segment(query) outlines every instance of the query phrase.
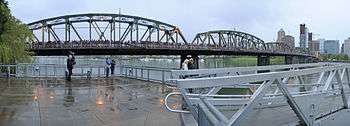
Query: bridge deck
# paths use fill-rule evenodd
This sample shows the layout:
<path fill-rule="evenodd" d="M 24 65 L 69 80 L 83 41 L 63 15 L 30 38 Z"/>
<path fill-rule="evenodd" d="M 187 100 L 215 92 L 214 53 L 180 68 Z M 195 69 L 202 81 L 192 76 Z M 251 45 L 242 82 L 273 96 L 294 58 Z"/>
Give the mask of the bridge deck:
<path fill-rule="evenodd" d="M 46 45 L 40 44 L 35 44 L 31 45 L 29 50 L 35 52 L 36 55 L 65 55 L 69 51 L 74 51 L 78 55 L 186 55 L 190 54 L 197 55 L 261 55 L 284 56 L 294 56 L 315 57 L 311 55 L 295 52 L 291 52 L 283 50 L 267 50 L 249 49 L 230 47 L 209 46 L 195 45 L 188 45 L 178 44 L 180 45 L 169 43 L 160 43 L 150 42 L 143 44 L 138 43 L 130 44 L 132 43 L 120 44 L 122 43 L 116 44 L 103 43 L 97 44 L 92 44 L 88 42 L 85 42 L 81 44 L 46 43 Z"/>

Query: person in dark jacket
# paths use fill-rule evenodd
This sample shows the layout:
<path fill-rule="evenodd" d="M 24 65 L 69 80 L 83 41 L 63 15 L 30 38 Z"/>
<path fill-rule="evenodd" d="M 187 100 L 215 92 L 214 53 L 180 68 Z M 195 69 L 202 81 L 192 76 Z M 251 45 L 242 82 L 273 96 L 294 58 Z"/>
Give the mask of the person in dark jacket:
<path fill-rule="evenodd" d="M 71 81 L 72 71 L 75 64 L 76 64 L 74 54 L 73 52 L 69 52 L 68 58 L 67 61 L 68 77 L 67 78 L 68 81 Z"/>
<path fill-rule="evenodd" d="M 111 75 L 114 75 L 114 73 L 116 63 L 114 59 L 111 61 Z"/>
<path fill-rule="evenodd" d="M 105 67 L 106 71 L 105 70 L 106 73 L 106 78 L 108 78 L 111 65 L 111 61 L 110 58 L 106 58 L 106 69 Z"/>
<path fill-rule="evenodd" d="M 188 68 L 189 70 L 194 69 L 196 69 L 195 66 L 193 58 L 189 58 L 191 59 L 187 59 L 189 60 L 188 64 Z"/>

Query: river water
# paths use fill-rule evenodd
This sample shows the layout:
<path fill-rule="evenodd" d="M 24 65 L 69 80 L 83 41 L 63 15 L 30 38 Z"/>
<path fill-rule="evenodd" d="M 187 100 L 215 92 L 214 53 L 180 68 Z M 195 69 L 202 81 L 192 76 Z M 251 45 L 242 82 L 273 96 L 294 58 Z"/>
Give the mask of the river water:
<path fill-rule="evenodd" d="M 105 58 L 109 57 L 110 58 L 115 59 L 116 63 L 120 65 L 146 66 L 158 67 L 171 68 L 180 68 L 180 57 L 178 56 L 76 56 L 77 65 L 84 65 L 88 64 L 99 65 L 105 65 Z M 211 56 L 207 57 L 200 57 L 199 63 L 199 67 L 202 68 L 214 68 L 231 67 L 248 66 L 252 66 L 256 65 L 256 59 L 253 58 L 255 57 L 250 57 L 238 58 L 234 56 Z M 34 58 L 34 63 L 45 64 L 65 64 L 66 58 L 68 57 L 62 56 L 40 56 Z"/>

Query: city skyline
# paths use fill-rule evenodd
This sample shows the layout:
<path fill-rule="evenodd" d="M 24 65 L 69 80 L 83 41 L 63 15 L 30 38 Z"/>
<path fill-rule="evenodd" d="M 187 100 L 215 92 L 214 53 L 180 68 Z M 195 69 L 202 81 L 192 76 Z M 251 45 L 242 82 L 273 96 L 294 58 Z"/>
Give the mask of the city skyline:
<path fill-rule="evenodd" d="M 87 0 L 80 0 L 72 1 L 64 0 L 58 1 L 48 0 L 44 1 L 40 0 L 19 0 L 8 2 L 14 16 L 26 23 L 46 18 L 69 14 L 90 13 L 117 13 L 120 7 L 123 14 L 129 14 L 158 20 L 175 25 L 180 27 L 189 41 L 194 38 L 196 33 L 220 29 L 226 29 L 237 30 L 253 34 L 267 42 L 272 41 L 276 41 L 276 31 L 282 28 L 288 33 L 295 37 L 299 37 L 299 24 L 305 23 L 315 33 L 320 35 L 314 38 L 324 38 L 341 40 L 341 42 L 350 36 L 346 30 L 349 25 L 350 18 L 342 17 L 342 12 L 346 12 L 346 6 L 348 2 L 344 0 L 328 1 L 315 1 L 317 0 L 305 1 L 300 0 L 294 1 L 274 1 L 270 0 L 262 2 L 254 1 L 235 1 L 223 0 L 207 2 L 203 2 L 194 0 L 187 1 L 181 0 L 175 0 L 164 2 L 159 0 L 143 1 L 138 0 L 132 1 L 119 1 L 105 0 L 99 3 Z M 296 41 L 296 45 L 299 45 L 299 41 Z M 41 4 L 40 8 L 35 6 Z M 213 8 L 211 9 L 203 9 L 204 8 Z"/>

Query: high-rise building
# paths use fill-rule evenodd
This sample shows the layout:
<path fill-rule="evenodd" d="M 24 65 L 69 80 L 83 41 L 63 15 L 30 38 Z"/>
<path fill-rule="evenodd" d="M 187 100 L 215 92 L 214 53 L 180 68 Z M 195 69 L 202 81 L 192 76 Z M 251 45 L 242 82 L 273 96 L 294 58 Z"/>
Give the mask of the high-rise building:
<path fill-rule="evenodd" d="M 310 43 L 313 39 L 313 33 L 311 32 L 309 33 L 308 34 L 308 40 Z"/>
<path fill-rule="evenodd" d="M 290 35 L 286 35 L 283 39 L 283 42 L 287 44 L 287 45 L 291 47 L 295 47 L 295 41 L 294 43 L 295 39 L 294 37 Z"/>
<path fill-rule="evenodd" d="M 277 33 L 277 41 L 275 42 L 284 43 L 291 47 L 295 47 L 294 42 L 295 41 L 294 37 L 290 35 L 286 35 L 285 31 L 281 28 Z"/>
<path fill-rule="evenodd" d="M 300 43 L 299 43 L 301 48 L 308 48 L 308 39 L 309 41 L 308 36 L 308 29 L 305 24 L 300 24 Z"/>
<path fill-rule="evenodd" d="M 323 43 L 323 47 L 324 51 L 323 49 L 323 54 L 339 54 L 340 49 L 339 51 L 340 44 L 339 46 L 339 40 L 325 40 Z"/>
<path fill-rule="evenodd" d="M 314 40 L 310 42 L 309 45 L 309 50 L 312 52 L 319 52 L 320 50 L 320 40 Z"/>
<path fill-rule="evenodd" d="M 309 44 L 309 49 L 312 55 L 314 55 L 318 57 L 320 53 L 320 40 L 312 40 L 314 41 L 310 41 Z"/>
<path fill-rule="evenodd" d="M 281 29 L 278 31 L 277 38 L 277 42 L 283 42 L 284 36 L 285 38 L 285 33 L 283 29 Z"/>
<path fill-rule="evenodd" d="M 345 39 L 343 45 L 344 43 L 343 48 L 343 53 L 348 55 L 349 57 L 350 55 L 350 37 L 347 39 Z"/>
<path fill-rule="evenodd" d="M 327 41 L 324 39 L 318 39 L 318 40 L 320 44 L 319 43 L 320 47 L 319 45 L 320 49 L 319 49 L 321 54 L 322 54 L 326 53 L 324 51 L 324 41 Z"/>

